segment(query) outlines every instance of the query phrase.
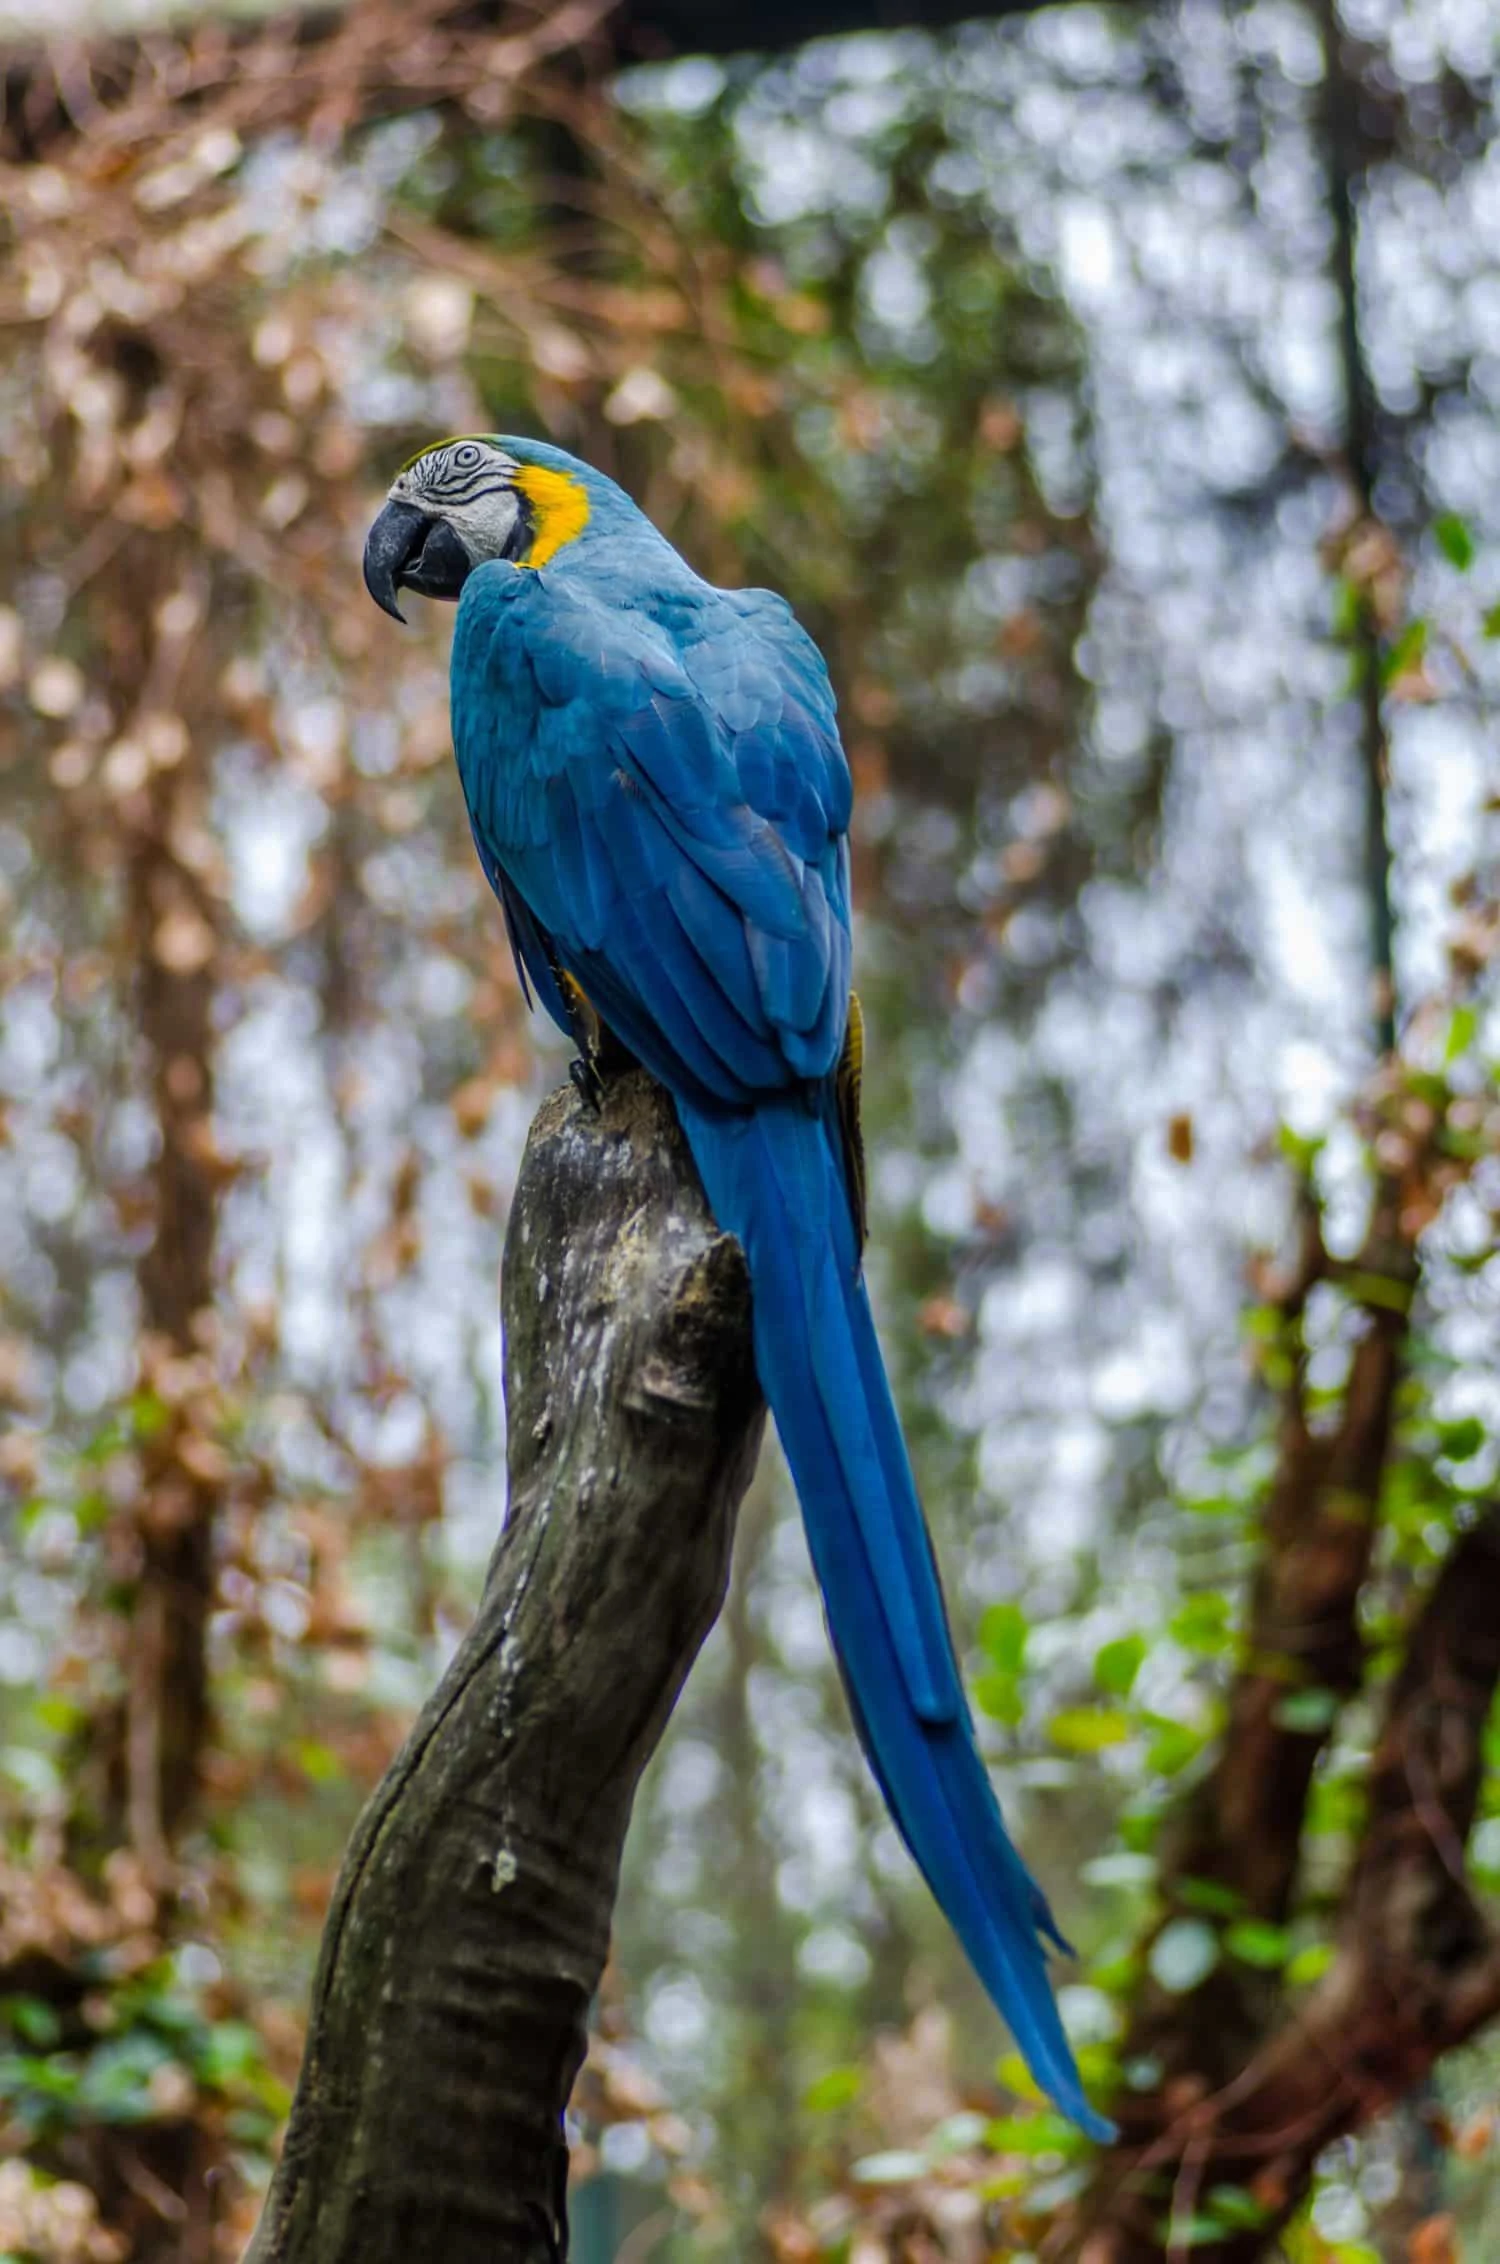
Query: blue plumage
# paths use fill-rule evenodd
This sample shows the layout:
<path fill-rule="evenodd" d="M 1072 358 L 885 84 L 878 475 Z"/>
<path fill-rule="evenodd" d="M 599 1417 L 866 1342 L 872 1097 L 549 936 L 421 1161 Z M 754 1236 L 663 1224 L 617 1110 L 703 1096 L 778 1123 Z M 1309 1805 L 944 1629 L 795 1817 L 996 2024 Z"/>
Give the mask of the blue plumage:
<path fill-rule="evenodd" d="M 543 496 L 581 488 L 586 519 L 537 566 L 494 557 L 464 581 L 452 658 L 452 723 L 479 858 L 502 901 L 521 971 L 548 1012 L 568 1026 L 557 974 L 573 976 L 611 1030 L 670 1090 L 716 1218 L 744 1244 L 753 1284 L 756 1360 L 803 1506 L 811 1552 L 859 1734 L 898 1827 L 1043 2088 L 1093 2136 L 1110 2130 L 1086 2103 L 1052 1997 L 1039 1935 L 1058 1938 L 1046 1904 L 1008 1840 L 964 1701 L 937 1575 L 863 1289 L 834 1090 L 850 992 L 849 779 L 823 660 L 782 601 L 764 592 L 722 593 L 701 582 L 613 483 L 559 451 L 508 439 L 499 443 Z"/>

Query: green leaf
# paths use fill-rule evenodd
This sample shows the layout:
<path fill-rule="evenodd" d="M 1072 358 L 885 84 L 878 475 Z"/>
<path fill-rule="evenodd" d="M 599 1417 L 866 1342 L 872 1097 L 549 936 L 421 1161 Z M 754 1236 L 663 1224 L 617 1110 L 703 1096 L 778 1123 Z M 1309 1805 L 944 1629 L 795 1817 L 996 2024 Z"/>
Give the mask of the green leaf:
<path fill-rule="evenodd" d="M 1175 1895 L 1187 1909 L 1209 1916 L 1230 1919 L 1237 1918 L 1243 1910 L 1245 1898 L 1241 1890 L 1221 1880 L 1188 1876 L 1176 1882 Z"/>
<path fill-rule="evenodd" d="M 1380 678 L 1382 685 L 1388 687 L 1402 676 L 1419 667 L 1426 654 L 1428 639 L 1428 623 L 1419 617 L 1407 624 L 1387 649 L 1381 661 Z"/>
<path fill-rule="evenodd" d="M 1266 2207 L 1241 2185 L 1215 2185 L 1199 2210 L 1187 2216 L 1172 2216 L 1172 2221 L 1161 2226 L 1163 2237 L 1174 2253 L 1181 2248 L 1214 2248 L 1223 2242 L 1226 2232 L 1252 2232 L 1268 2220 Z"/>
<path fill-rule="evenodd" d="M 1224 1938 L 1224 1945 L 1229 1954 L 1241 1962 L 1262 1970 L 1277 1970 L 1286 1965 L 1292 1950 L 1291 1937 L 1286 1928 L 1263 1921 L 1246 1919 L 1229 1926 Z"/>
<path fill-rule="evenodd" d="M 862 2091 L 864 2079 L 862 2071 L 854 2066 L 840 2066 L 828 2070 L 807 2088 L 802 2102 L 809 2113 L 820 2114 L 836 2112 L 854 2104 Z"/>
<path fill-rule="evenodd" d="M 1440 515 L 1434 520 L 1432 531 L 1438 546 L 1445 558 L 1461 572 L 1467 572 L 1473 563 L 1476 551 L 1473 534 L 1466 520 L 1458 514 L 1449 512 Z"/>
<path fill-rule="evenodd" d="M 1204 1733 L 1190 1724 L 1153 1715 L 1147 1717 L 1147 1725 L 1152 1733 L 1146 1757 L 1148 1767 L 1159 1776 L 1175 1776 L 1201 1753 L 1205 1741 Z"/>
<path fill-rule="evenodd" d="M 1153 1854 L 1161 1835 L 1163 1816 L 1160 1806 L 1146 1804 L 1122 1811 L 1118 1819 L 1118 1831 L 1123 1846 L 1134 1854 Z M 1160 1717 L 1148 1717 L 1148 1726 L 1156 1727 Z"/>
<path fill-rule="evenodd" d="M 259 2034 L 245 2022 L 226 2021 L 215 2024 L 210 2030 L 201 2050 L 196 2056 L 195 2071 L 203 2082 L 221 2089 L 234 2082 L 259 2075 L 264 2061 L 264 2053 Z"/>
<path fill-rule="evenodd" d="M 991 2152 L 1032 2157 L 1049 2154 L 1072 2154 L 1078 2150 L 1079 2135 L 1061 2115 L 1046 2109 L 1034 2115 L 1003 2117 L 990 2122 L 985 2128 L 984 2141 Z"/>
<path fill-rule="evenodd" d="M 1103 1707 L 1080 1706 L 1061 1710 L 1048 1724 L 1048 1736 L 1061 1750 L 1078 1754 L 1093 1754 L 1125 1743 L 1131 1735 L 1131 1726 L 1125 1716 L 1117 1710 Z"/>
<path fill-rule="evenodd" d="M 35 2129 L 65 2118 L 78 2100 L 81 2087 L 81 2065 L 73 2055 L 56 2054 L 51 2056 L 13 2055 L 0 2060 L 0 2098 L 6 2101 Z"/>
<path fill-rule="evenodd" d="M 1045 2109 L 1046 2101 L 1019 2052 L 1009 2050 L 998 2059 L 995 2070 L 996 2079 L 1003 2088 L 1024 2100 L 1033 2101 Z"/>
<path fill-rule="evenodd" d="M 1201 1919 L 1178 1918 L 1170 1921 L 1152 1943 L 1148 1956 L 1149 1970 L 1160 1987 L 1170 1994 L 1186 1994 L 1195 1989 L 1213 1972 L 1220 1960 L 1220 1943 L 1214 1928 Z"/>
<path fill-rule="evenodd" d="M 346 1773 L 345 1766 L 339 1754 L 332 1748 L 318 1741 L 308 1739 L 298 1742 L 294 1748 L 296 1764 L 307 1779 L 314 1784 L 327 1784 L 342 1781 Z"/>
<path fill-rule="evenodd" d="M 1500 638 L 1500 603 L 1486 609 L 1482 617 L 1482 634 L 1489 640 Z"/>
<path fill-rule="evenodd" d="M 1299 1734 L 1316 1734 L 1328 1730 L 1336 1717 L 1340 1703 L 1335 1692 L 1325 1688 L 1317 1687 L 1290 1692 L 1278 1702 L 1273 1714 L 1273 1721 L 1277 1727 Z"/>
<path fill-rule="evenodd" d="M 1335 577 L 1333 596 L 1331 626 L 1334 639 L 1345 642 L 1352 640 L 1359 629 L 1364 611 L 1363 599 L 1358 585 L 1345 575 Z"/>
<path fill-rule="evenodd" d="M 136 1439 L 144 1444 L 160 1435 L 168 1423 L 169 1412 L 164 1402 L 155 1392 L 148 1389 L 135 1395 L 130 1402 L 130 1418 Z"/>
<path fill-rule="evenodd" d="M 1174 2217 L 1160 2221 L 1158 2230 L 1170 2253 L 1175 2256 L 1181 2250 L 1216 2245 L 1222 2242 L 1226 2228 L 1217 2217 L 1201 2211 L 1189 2216 Z"/>
<path fill-rule="evenodd" d="M 112 1417 L 94 1433 L 79 1451 L 78 1462 L 83 1468 L 100 1468 L 134 1440 L 125 1422 Z"/>
<path fill-rule="evenodd" d="M 1247 2188 L 1232 2184 L 1222 2184 L 1212 2188 L 1206 2197 L 1205 2206 L 1207 2213 L 1218 2221 L 1223 2229 L 1255 2229 L 1266 2221 L 1268 2213 L 1266 2206 Z"/>
<path fill-rule="evenodd" d="M 1479 1452 L 1485 1443 L 1486 1433 L 1484 1424 L 1478 1417 L 1470 1416 L 1456 1419 L 1436 1425 L 1436 1433 L 1441 1453 L 1449 1460 L 1459 1462 L 1470 1459 Z"/>
<path fill-rule="evenodd" d="M 1341 1275 L 1342 1285 L 1354 1302 L 1365 1307 L 1386 1310 L 1403 1315 L 1409 1311 L 1413 1300 L 1413 1291 L 1410 1284 L 1381 1274 L 1350 1268 Z"/>
<path fill-rule="evenodd" d="M 0 2019 L 4 2019 L 22 2041 L 44 2051 L 59 2043 L 62 2032 L 61 2020 L 55 2008 L 42 1999 L 27 1995 L 19 1995 L 0 2001 Z"/>
<path fill-rule="evenodd" d="M 980 1646 L 994 1666 L 1006 1675 L 1017 1676 L 1023 1667 L 1029 1627 L 1027 1615 L 1022 1607 L 1013 1601 L 991 1605 L 982 1616 L 978 1633 Z"/>
<path fill-rule="evenodd" d="M 1450 1018 L 1444 1053 L 1444 1065 L 1450 1065 L 1467 1053 L 1477 1033 L 1479 1020 L 1478 1012 L 1472 1004 L 1462 1003 L 1455 1008 Z"/>
<path fill-rule="evenodd" d="M 971 1688 L 975 1701 L 986 1716 L 1012 1728 L 1019 1726 L 1025 1715 L 1025 1701 L 1020 1681 L 1014 1674 L 998 1671 L 981 1672 L 972 1679 Z"/>
<path fill-rule="evenodd" d="M 89 1488 L 80 1493 L 72 1505 L 73 1516 L 81 1533 L 89 1535 L 102 1529 L 112 1515 L 112 1505 L 107 1494 L 97 1488 Z"/>
<path fill-rule="evenodd" d="M 1141 1635 L 1133 1633 L 1105 1643 L 1097 1652 L 1094 1663 L 1095 1678 L 1101 1689 L 1111 1696 L 1122 1699 L 1128 1697 L 1147 1654 L 1148 1645 Z"/>
<path fill-rule="evenodd" d="M 1285 1969 L 1285 1978 L 1288 1985 L 1296 1987 L 1311 1986 L 1331 1967 L 1335 1952 L 1330 1943 L 1314 1943 L 1300 1950 L 1291 1958 Z"/>
<path fill-rule="evenodd" d="M 1118 1999 L 1134 1991 L 1140 1975 L 1140 1959 L 1132 1944 L 1117 1947 L 1095 1959 L 1090 1968 L 1091 1982 L 1102 1991 Z"/>
<path fill-rule="evenodd" d="M 1204 1657 L 1222 1656 L 1233 1644 L 1233 1635 L 1230 1623 L 1233 1607 L 1231 1598 L 1219 1591 L 1202 1591 L 1186 1598 L 1168 1623 L 1169 1634 L 1184 1648 Z"/>
<path fill-rule="evenodd" d="M 172 2062 L 174 2056 L 166 2043 L 142 2029 L 101 2044 L 84 2063 L 78 2090 L 78 2105 L 83 2111 L 105 2123 L 136 2123 L 154 2120 L 157 2111 L 150 2087 L 152 2076 Z"/>
<path fill-rule="evenodd" d="M 1280 1152 L 1302 1177 L 1310 1177 L 1326 1144 L 1326 1135 L 1303 1135 L 1284 1122 L 1278 1126 L 1276 1137 Z M 1269 1308 L 1279 1321 L 1280 1317 L 1275 1308 Z"/>

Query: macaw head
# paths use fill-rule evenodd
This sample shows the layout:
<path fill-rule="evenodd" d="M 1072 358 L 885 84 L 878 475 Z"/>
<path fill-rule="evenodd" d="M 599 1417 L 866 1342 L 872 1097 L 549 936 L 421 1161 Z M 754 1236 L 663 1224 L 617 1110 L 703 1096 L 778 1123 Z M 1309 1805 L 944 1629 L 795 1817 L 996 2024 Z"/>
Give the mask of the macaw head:
<path fill-rule="evenodd" d="M 401 468 L 368 535 L 362 562 L 366 587 L 384 611 L 403 621 L 396 596 L 402 585 L 436 599 L 456 600 L 474 567 L 501 558 L 519 567 L 541 568 L 581 535 L 592 520 L 632 506 L 612 482 L 564 452 L 541 443 L 502 436 L 473 435 L 448 439 L 418 453 Z"/>

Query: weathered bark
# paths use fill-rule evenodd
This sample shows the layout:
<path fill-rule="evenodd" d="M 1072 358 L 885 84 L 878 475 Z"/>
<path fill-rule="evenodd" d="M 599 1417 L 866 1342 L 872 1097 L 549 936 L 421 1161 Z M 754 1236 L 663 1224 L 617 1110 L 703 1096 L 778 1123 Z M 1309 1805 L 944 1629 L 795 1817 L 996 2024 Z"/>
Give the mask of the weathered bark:
<path fill-rule="evenodd" d="M 638 1071 L 613 1083 L 597 1116 L 569 1093 L 553 1097 L 533 1127 L 510 1221 L 503 1281 L 511 1503 L 475 1624 L 355 1830 L 327 1920 L 303 2069 L 285 2148 L 248 2264 L 547 2264 L 566 2255 L 564 2106 L 585 2052 L 587 2010 L 605 1959 L 620 1857 L 636 1784 L 725 1591 L 735 1511 L 752 1471 L 763 1419 L 750 1346 L 748 1283 L 739 1247 L 714 1229 L 667 1100 Z"/>

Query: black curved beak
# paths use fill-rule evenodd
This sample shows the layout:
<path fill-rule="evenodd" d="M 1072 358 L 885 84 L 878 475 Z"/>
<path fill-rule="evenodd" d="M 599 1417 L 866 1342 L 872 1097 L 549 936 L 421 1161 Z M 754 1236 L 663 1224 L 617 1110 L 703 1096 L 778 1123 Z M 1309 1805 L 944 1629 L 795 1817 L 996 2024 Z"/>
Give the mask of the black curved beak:
<path fill-rule="evenodd" d="M 448 524 L 402 501 L 389 501 L 371 526 L 363 554 L 364 584 L 379 607 L 398 621 L 406 620 L 397 603 L 397 591 L 404 586 L 437 600 L 457 600 L 473 564 L 457 534 Z"/>

